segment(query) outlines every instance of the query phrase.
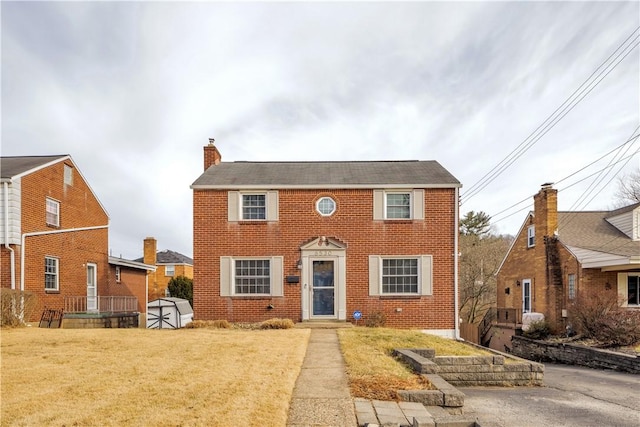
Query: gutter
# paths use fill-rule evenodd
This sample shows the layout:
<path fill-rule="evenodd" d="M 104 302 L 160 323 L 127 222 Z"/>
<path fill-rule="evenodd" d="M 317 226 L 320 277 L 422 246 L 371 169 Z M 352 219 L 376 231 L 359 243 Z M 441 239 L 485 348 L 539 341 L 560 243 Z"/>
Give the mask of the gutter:
<path fill-rule="evenodd" d="M 454 332 L 456 340 L 460 340 L 459 320 L 459 274 L 458 270 L 459 266 L 459 247 L 458 249 L 459 241 L 459 187 L 455 187 L 455 199 L 456 207 L 454 217 L 455 217 L 454 232 L 454 311 L 455 327 Z"/>
<path fill-rule="evenodd" d="M 9 207 L 8 182 L 3 182 L 4 206 L 4 229 L 5 233 L 4 240 L 4 245 L 6 249 L 10 252 L 10 261 L 11 289 L 15 290 L 16 285 L 15 276 L 15 252 L 13 248 L 9 246 Z"/>
<path fill-rule="evenodd" d="M 66 233 L 70 232 L 85 231 L 93 230 L 102 229 L 108 228 L 108 223 L 107 225 L 64 229 L 52 230 L 35 232 L 23 233 L 21 239 L 21 254 L 20 265 L 21 269 L 20 273 L 20 290 L 24 292 L 25 270 L 24 266 L 25 264 L 25 254 L 26 238 L 29 237 L 45 235 Z"/>

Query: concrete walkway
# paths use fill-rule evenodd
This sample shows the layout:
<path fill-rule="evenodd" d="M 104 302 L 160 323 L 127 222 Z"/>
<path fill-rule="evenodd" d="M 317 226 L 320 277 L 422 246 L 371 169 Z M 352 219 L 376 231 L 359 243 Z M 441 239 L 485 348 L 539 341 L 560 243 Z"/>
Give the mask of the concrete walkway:
<path fill-rule="evenodd" d="M 307 350 L 300 373 L 294 389 L 288 417 L 287 425 L 291 427 L 324 426 L 357 426 L 354 405 L 350 393 L 345 369 L 345 365 L 340 348 L 337 334 L 335 329 L 312 329 Z"/>

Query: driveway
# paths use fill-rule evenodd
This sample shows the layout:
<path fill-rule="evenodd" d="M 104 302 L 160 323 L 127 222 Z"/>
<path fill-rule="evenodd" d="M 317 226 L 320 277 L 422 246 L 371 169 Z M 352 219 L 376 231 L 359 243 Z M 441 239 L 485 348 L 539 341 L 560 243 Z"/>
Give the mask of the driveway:
<path fill-rule="evenodd" d="M 544 387 L 529 387 L 497 388 L 487 387 L 459 388 L 465 395 L 464 413 L 474 414 L 482 427 L 541 426 L 575 427 L 594 426 L 640 426 L 640 406 L 638 402 L 640 395 L 640 376 L 632 374 L 563 365 L 545 364 Z"/>

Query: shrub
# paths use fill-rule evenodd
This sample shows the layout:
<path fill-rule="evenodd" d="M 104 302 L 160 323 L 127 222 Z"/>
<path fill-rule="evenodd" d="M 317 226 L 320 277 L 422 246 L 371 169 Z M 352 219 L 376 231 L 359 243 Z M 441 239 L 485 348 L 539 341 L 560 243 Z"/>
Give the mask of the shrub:
<path fill-rule="evenodd" d="M 386 324 L 386 315 L 381 311 L 372 311 L 365 319 L 365 326 L 370 327 L 384 327 Z"/>
<path fill-rule="evenodd" d="M 294 324 L 292 320 L 287 318 L 283 319 L 279 318 L 274 318 L 263 321 L 260 325 L 260 329 L 289 329 L 294 327 Z"/>
<path fill-rule="evenodd" d="M 37 304 L 37 297 L 32 292 L 22 292 L 18 290 L 8 289 L 0 289 L 0 325 L 3 327 L 15 327 L 25 325 L 25 319 L 30 319 L 35 311 Z"/>
<path fill-rule="evenodd" d="M 193 307 L 193 280 L 182 275 L 175 277 L 171 278 L 168 284 L 168 289 L 171 297 L 182 298 L 188 300 L 190 305 Z"/>
<path fill-rule="evenodd" d="M 589 295 L 578 297 L 569 310 L 569 318 L 572 323 L 572 327 L 581 335 L 586 338 L 597 340 L 601 346 L 606 347 L 634 345 L 640 341 L 640 312 L 626 309 L 621 307 L 617 295 L 613 292 L 598 292 Z"/>
<path fill-rule="evenodd" d="M 189 323 L 184 327 L 189 329 L 198 328 L 208 328 L 227 329 L 233 327 L 227 320 L 221 319 L 223 320 L 204 321 L 206 320 L 196 320 Z"/>
<path fill-rule="evenodd" d="M 538 320 L 531 323 L 528 330 L 523 332 L 523 336 L 533 339 L 539 340 L 543 340 L 549 337 L 551 333 L 551 328 L 547 320 L 543 319 L 542 320 Z"/>

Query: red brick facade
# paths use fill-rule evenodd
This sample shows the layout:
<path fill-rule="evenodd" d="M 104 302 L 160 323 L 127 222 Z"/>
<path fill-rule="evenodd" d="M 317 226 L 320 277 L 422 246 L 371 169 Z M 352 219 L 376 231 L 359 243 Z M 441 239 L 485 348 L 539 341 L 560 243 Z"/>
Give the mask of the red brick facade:
<path fill-rule="evenodd" d="M 97 295 L 106 294 L 109 273 L 108 256 L 108 218 L 107 214 L 69 157 L 58 162 L 19 177 L 20 197 L 21 229 L 19 233 L 24 244 L 12 244 L 15 256 L 15 288 L 20 289 L 22 282 L 25 291 L 34 293 L 38 300 L 38 306 L 31 321 L 38 320 L 43 307 L 59 309 L 64 307 L 64 296 L 87 296 L 87 264 L 96 264 Z M 58 260 L 59 289 L 55 291 L 45 290 L 45 257 L 52 257 Z M 46 225 L 46 201 L 47 197 L 59 202 L 59 226 Z M 11 288 L 10 252 L 2 246 L 2 288 Z M 72 167 L 73 182 L 69 185 L 64 182 L 64 165 Z M 24 260 L 24 277 L 21 279 L 21 256 Z"/>
<path fill-rule="evenodd" d="M 278 191 L 279 215 L 277 221 L 228 221 L 228 190 L 194 190 L 193 198 L 194 246 L 194 311 L 196 319 L 224 319 L 237 322 L 253 322 L 275 317 L 289 318 L 297 322 L 302 320 L 302 302 L 306 279 L 298 264 L 301 259 L 301 248 L 305 243 L 324 236 L 345 246 L 346 320 L 353 322 L 352 313 L 361 310 L 364 319 L 381 311 L 386 317 L 386 325 L 394 327 L 455 331 L 455 251 L 457 228 L 457 192 L 455 188 L 425 188 L 424 193 L 424 220 L 373 220 L 373 189 L 286 189 Z M 394 256 L 432 255 L 432 295 L 404 296 L 371 296 L 369 290 L 369 255 Z M 283 297 L 221 296 L 220 283 L 221 256 L 248 257 L 283 256 Z M 336 212 L 330 216 L 322 216 L 316 210 L 316 203 L 322 196 L 330 196 L 337 204 Z M 286 276 L 300 277 L 299 283 L 287 283 Z"/>

